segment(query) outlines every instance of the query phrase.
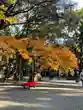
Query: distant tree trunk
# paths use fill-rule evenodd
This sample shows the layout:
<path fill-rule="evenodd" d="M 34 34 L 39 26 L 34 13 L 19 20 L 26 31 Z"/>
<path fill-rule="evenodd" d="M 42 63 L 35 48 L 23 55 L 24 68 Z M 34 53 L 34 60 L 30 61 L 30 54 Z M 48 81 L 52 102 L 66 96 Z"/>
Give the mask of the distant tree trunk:
<path fill-rule="evenodd" d="M 32 69 L 32 81 L 34 81 L 34 77 L 35 69 L 35 60 L 33 56 L 33 58 Z"/>
<path fill-rule="evenodd" d="M 19 80 L 22 80 L 23 78 L 23 67 L 22 63 L 23 61 L 22 57 L 20 57 L 19 66 Z"/>
<path fill-rule="evenodd" d="M 29 81 L 34 81 L 34 77 L 35 69 L 35 62 L 34 57 L 31 58 L 33 59 L 31 71 L 29 74 Z"/>
<path fill-rule="evenodd" d="M 16 71 L 14 75 L 14 79 L 17 80 L 18 80 L 19 72 L 19 64 L 20 58 L 19 53 L 16 49 Z"/>

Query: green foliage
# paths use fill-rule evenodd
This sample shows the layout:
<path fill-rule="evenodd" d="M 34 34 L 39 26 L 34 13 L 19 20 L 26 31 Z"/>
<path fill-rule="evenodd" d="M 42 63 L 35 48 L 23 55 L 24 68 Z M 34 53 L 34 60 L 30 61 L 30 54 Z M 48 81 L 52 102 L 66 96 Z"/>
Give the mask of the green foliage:
<path fill-rule="evenodd" d="M 4 11 L 8 10 L 7 9 L 7 7 L 3 4 L 4 5 L 0 5 L 0 19 L 5 19 L 5 16 Z"/>
<path fill-rule="evenodd" d="M 10 0 L 10 4 L 14 4 L 14 0 Z"/>
<path fill-rule="evenodd" d="M 5 19 L 5 15 L 4 15 L 3 11 L 0 11 L 0 19 Z"/>
<path fill-rule="evenodd" d="M 83 8 L 77 10 L 73 10 L 73 13 L 80 15 L 81 19 L 83 16 Z"/>
<path fill-rule="evenodd" d="M 45 24 L 47 25 L 44 24 L 42 25 L 40 25 L 38 29 L 39 35 L 43 36 L 44 34 L 44 36 L 49 34 L 50 33 L 55 34 L 56 32 L 56 36 L 60 37 L 61 31 L 61 27 L 58 26 L 60 25 L 54 24 Z"/>

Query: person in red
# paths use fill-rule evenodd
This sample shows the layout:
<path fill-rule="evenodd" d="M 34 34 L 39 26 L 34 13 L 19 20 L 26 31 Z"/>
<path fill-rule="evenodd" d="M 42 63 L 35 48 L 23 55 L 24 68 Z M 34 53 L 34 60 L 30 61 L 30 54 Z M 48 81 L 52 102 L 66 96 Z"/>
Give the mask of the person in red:
<path fill-rule="evenodd" d="M 23 87 L 25 90 L 27 86 L 28 90 L 29 89 L 32 87 L 35 87 L 38 83 L 39 85 L 39 82 L 33 81 L 32 75 L 30 75 L 29 80 L 26 82 L 24 82 Z"/>

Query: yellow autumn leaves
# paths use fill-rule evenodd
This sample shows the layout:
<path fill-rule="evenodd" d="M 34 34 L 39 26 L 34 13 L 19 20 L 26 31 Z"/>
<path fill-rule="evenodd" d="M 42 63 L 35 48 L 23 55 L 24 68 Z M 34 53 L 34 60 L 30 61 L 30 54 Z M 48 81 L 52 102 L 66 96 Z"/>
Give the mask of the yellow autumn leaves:
<path fill-rule="evenodd" d="M 12 24 L 13 23 L 17 22 L 18 21 L 16 17 L 7 17 L 9 18 L 5 18 L 5 20 Z"/>
<path fill-rule="evenodd" d="M 31 57 L 29 55 L 28 51 L 25 50 L 27 49 L 23 50 L 25 49 L 20 49 L 19 51 L 21 56 L 26 60 L 28 60 L 28 64 L 31 64 L 33 61 Z"/>
<path fill-rule="evenodd" d="M 8 9 L 7 5 L 6 7 L 4 3 L 3 2 L 0 6 L 0 20 L 3 20 L 9 22 L 11 24 L 15 22 L 17 22 L 17 18 L 15 17 L 7 17 L 6 18 L 5 13 Z M 10 1 L 10 5 L 13 4 L 14 4 L 14 0 L 10 0 L 9 3 Z M 7 2 L 7 1 L 6 0 L 6 2 Z"/>

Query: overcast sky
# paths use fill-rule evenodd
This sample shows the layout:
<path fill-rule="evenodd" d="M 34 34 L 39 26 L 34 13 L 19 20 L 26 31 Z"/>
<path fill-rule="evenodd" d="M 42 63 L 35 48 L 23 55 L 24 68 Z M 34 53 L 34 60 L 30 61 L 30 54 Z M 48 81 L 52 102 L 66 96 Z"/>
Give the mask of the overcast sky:
<path fill-rule="evenodd" d="M 72 0 L 78 3 L 78 8 L 82 8 L 83 6 L 83 0 Z"/>

